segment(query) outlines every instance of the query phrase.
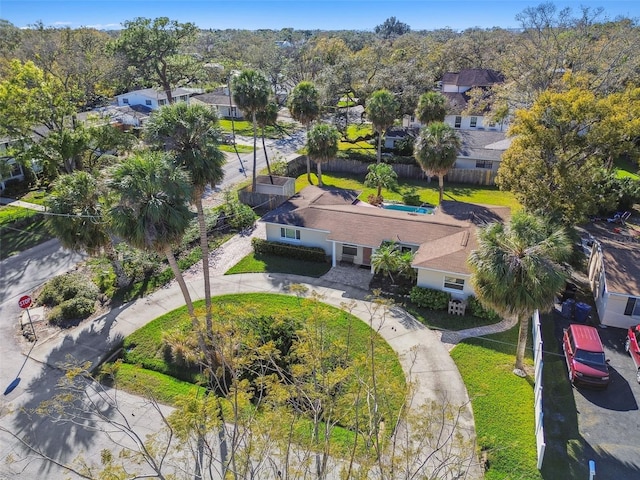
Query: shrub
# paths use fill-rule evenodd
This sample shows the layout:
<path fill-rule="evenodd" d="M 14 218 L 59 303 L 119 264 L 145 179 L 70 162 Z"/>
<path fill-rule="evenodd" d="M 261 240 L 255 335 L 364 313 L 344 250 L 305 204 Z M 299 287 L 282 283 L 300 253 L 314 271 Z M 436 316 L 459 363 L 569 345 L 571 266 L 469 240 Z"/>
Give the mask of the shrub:
<path fill-rule="evenodd" d="M 414 206 L 420 206 L 421 202 L 420 197 L 415 187 L 410 187 L 402 192 L 402 200 L 404 204 Z"/>
<path fill-rule="evenodd" d="M 38 296 L 38 303 L 42 305 L 53 306 L 58 305 L 68 300 L 79 297 L 87 298 L 96 301 L 98 294 L 98 288 L 84 276 L 76 273 L 71 273 L 55 277 L 46 283 L 43 289 Z"/>
<path fill-rule="evenodd" d="M 372 205 L 377 206 L 378 206 L 382 204 L 384 200 L 382 196 L 378 196 L 374 194 L 368 195 L 367 202 Z"/>
<path fill-rule="evenodd" d="M 319 247 L 307 247 L 294 245 L 278 242 L 272 242 L 254 237 L 252 240 L 252 244 L 255 254 L 260 255 L 272 255 L 286 257 L 294 259 L 304 260 L 322 263 L 326 261 L 326 255 L 324 250 Z"/>
<path fill-rule="evenodd" d="M 61 325 L 65 320 L 80 319 L 84 319 L 91 315 L 95 310 L 95 299 L 91 299 L 84 297 L 76 297 L 63 302 L 51 309 L 48 314 L 48 321 L 55 325 Z"/>
<path fill-rule="evenodd" d="M 474 316 L 479 318 L 486 319 L 497 322 L 501 319 L 500 315 L 493 310 L 489 308 L 484 307 L 480 302 L 475 296 L 469 296 L 467 299 L 467 307 L 470 314 Z"/>
<path fill-rule="evenodd" d="M 435 310 L 445 310 L 448 308 L 448 304 L 451 299 L 451 295 L 449 293 L 433 289 L 415 286 L 411 289 L 410 296 L 411 302 L 420 307 Z"/>
<path fill-rule="evenodd" d="M 222 210 L 225 216 L 224 220 L 233 230 L 241 231 L 254 225 L 257 216 L 251 207 L 238 201 L 237 197 L 227 192 L 224 206 L 222 206 Z"/>

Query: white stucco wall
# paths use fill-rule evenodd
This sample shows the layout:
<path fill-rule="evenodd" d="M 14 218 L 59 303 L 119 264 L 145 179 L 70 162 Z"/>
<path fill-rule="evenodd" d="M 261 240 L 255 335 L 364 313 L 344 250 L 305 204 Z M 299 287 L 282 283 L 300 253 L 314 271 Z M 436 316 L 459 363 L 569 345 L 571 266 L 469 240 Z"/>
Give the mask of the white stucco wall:
<path fill-rule="evenodd" d="M 425 288 L 430 288 L 445 291 L 451 293 L 452 297 L 456 299 L 465 299 L 469 296 L 475 294 L 470 283 L 470 275 L 465 275 L 457 273 L 446 272 L 417 268 L 418 275 L 416 285 Z M 465 281 L 463 290 L 447 289 L 444 288 L 444 280 L 445 276 L 465 279 Z"/>
<path fill-rule="evenodd" d="M 139 94 L 135 92 L 129 92 L 129 93 L 121 95 L 117 97 L 118 106 L 124 106 L 141 105 L 146 106 L 154 110 L 159 108 L 158 101 L 156 98 L 151 98 L 147 96 Z M 129 101 L 125 103 L 125 99 Z M 147 103 L 149 100 L 150 104 Z"/>
<path fill-rule="evenodd" d="M 325 232 L 297 227 L 285 227 L 300 230 L 300 240 L 297 240 L 281 237 L 281 225 L 268 223 L 266 225 L 266 240 L 273 241 L 311 247 L 319 247 L 323 249 L 327 255 L 332 255 L 332 243 L 326 240 L 327 236 L 329 232 Z"/>

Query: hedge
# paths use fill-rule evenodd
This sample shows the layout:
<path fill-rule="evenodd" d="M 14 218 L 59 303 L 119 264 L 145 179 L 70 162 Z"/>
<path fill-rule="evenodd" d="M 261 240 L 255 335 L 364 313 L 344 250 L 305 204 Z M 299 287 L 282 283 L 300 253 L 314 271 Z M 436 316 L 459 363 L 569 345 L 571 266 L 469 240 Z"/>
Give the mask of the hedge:
<path fill-rule="evenodd" d="M 321 263 L 326 262 L 326 253 L 321 247 L 307 247 L 278 242 L 273 242 L 253 237 L 252 244 L 255 254 L 280 256 L 295 259 L 311 261 Z"/>
<path fill-rule="evenodd" d="M 415 286 L 411 289 L 410 296 L 411 302 L 420 307 L 435 310 L 447 310 L 450 299 L 451 301 L 451 296 L 448 292 Z"/>

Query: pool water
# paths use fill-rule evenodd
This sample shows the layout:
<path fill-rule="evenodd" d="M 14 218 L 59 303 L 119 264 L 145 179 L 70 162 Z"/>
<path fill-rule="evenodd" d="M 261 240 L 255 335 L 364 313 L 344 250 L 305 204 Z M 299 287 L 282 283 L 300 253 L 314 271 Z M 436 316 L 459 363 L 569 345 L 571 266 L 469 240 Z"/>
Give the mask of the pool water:
<path fill-rule="evenodd" d="M 425 207 L 412 206 L 400 204 L 388 204 L 383 206 L 384 210 L 385 209 L 421 214 L 429 214 L 433 213 L 433 209 Z"/>

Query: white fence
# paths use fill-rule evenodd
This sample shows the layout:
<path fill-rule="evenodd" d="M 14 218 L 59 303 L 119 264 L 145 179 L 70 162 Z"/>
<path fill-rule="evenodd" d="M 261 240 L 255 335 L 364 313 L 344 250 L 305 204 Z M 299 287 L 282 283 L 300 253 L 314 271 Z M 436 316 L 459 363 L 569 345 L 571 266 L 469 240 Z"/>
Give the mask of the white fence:
<path fill-rule="evenodd" d="M 532 320 L 533 342 L 534 368 L 534 404 L 535 426 L 535 431 L 537 451 L 537 468 L 541 470 L 546 446 L 544 437 L 543 418 L 543 400 L 542 396 L 543 384 L 543 344 L 541 332 L 539 312 L 536 310 L 533 315 Z"/>

